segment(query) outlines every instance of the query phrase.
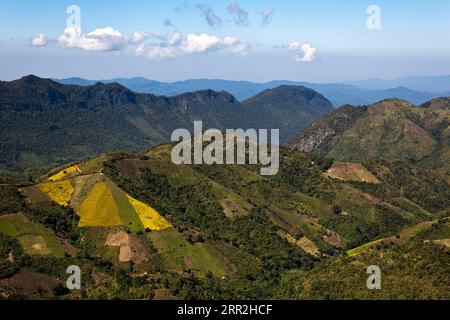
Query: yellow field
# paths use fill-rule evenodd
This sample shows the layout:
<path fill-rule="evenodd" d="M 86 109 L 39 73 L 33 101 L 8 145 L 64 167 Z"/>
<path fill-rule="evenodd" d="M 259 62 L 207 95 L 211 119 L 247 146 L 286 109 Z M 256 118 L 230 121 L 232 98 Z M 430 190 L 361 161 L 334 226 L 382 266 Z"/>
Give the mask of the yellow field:
<path fill-rule="evenodd" d="M 54 175 L 53 175 L 47 180 L 52 181 L 56 181 L 60 180 L 64 178 L 68 175 L 75 172 L 79 171 L 79 170 L 78 166 L 75 165 L 62 170 Z"/>
<path fill-rule="evenodd" d="M 388 239 L 389 238 L 382 238 L 362 245 L 358 247 L 347 251 L 347 255 L 351 257 L 361 254 L 361 253 L 365 252 L 375 245 L 384 241 Z"/>
<path fill-rule="evenodd" d="M 48 195 L 51 200 L 59 204 L 64 206 L 68 206 L 74 190 L 70 180 L 65 180 L 57 182 L 49 183 L 43 183 L 38 185 L 39 189 Z"/>
<path fill-rule="evenodd" d="M 77 213 L 80 216 L 79 227 L 98 227 L 119 226 L 123 224 L 123 223 L 119 215 L 117 207 L 113 197 L 106 183 L 102 182 L 96 184 L 81 205 Z"/>
<path fill-rule="evenodd" d="M 157 211 L 144 203 L 131 197 L 127 195 L 128 201 L 133 207 L 137 213 L 141 221 L 145 228 L 148 228 L 152 230 L 162 230 L 171 227 L 171 224 L 164 219 Z"/>

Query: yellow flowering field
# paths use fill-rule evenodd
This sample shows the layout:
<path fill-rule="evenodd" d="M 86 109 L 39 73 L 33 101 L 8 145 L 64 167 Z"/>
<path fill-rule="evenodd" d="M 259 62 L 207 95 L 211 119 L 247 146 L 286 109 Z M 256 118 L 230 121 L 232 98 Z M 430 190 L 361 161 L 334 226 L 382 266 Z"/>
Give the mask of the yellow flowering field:
<path fill-rule="evenodd" d="M 51 200 L 59 204 L 64 206 L 68 206 L 70 202 L 72 195 L 74 191 L 74 187 L 72 185 L 70 180 L 66 180 L 62 181 L 49 183 L 43 183 L 38 185 L 39 189 L 48 195 Z"/>
<path fill-rule="evenodd" d="M 117 206 L 112 194 L 105 182 L 94 184 L 94 186 L 86 198 L 81 205 L 77 213 L 80 216 L 79 227 L 100 227 L 119 226 L 123 224 L 118 212 Z"/>
<path fill-rule="evenodd" d="M 75 172 L 80 171 L 78 167 L 79 166 L 73 165 L 51 176 L 48 180 L 51 181 L 56 181 L 60 180 L 64 178 L 68 175 Z"/>
<path fill-rule="evenodd" d="M 128 201 L 133 207 L 137 213 L 141 221 L 145 228 L 149 228 L 151 230 L 162 230 L 171 227 L 171 224 L 164 219 L 156 210 L 144 203 L 127 195 Z"/>

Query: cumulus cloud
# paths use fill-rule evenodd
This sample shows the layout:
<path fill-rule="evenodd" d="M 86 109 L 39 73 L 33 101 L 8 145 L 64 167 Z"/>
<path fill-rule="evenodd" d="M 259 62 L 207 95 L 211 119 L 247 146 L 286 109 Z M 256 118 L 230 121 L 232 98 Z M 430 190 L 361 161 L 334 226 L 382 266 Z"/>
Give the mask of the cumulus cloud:
<path fill-rule="evenodd" d="M 248 16 L 248 12 L 246 11 L 235 2 L 233 2 L 228 5 L 227 9 L 228 13 L 234 17 L 234 21 L 236 25 L 244 26 L 249 25 Z"/>
<path fill-rule="evenodd" d="M 62 35 L 58 38 L 57 43 L 64 48 L 77 48 L 89 51 L 113 51 L 122 49 L 127 43 L 127 38 L 118 31 L 110 27 L 100 28 L 88 33 L 81 33 L 79 29 L 72 27 L 67 27 Z"/>
<path fill-rule="evenodd" d="M 186 53 L 202 53 L 213 50 L 217 49 L 220 43 L 220 39 L 218 37 L 205 34 L 197 35 L 193 34 L 189 34 L 186 39 L 181 45 L 181 49 Z"/>
<path fill-rule="evenodd" d="M 137 31 L 132 33 L 132 39 L 133 43 L 140 43 L 147 39 L 152 38 L 156 38 L 162 40 L 166 39 L 160 34 L 155 32 Z"/>
<path fill-rule="evenodd" d="M 222 23 L 222 19 L 214 13 L 213 9 L 209 6 L 206 4 L 199 4 L 195 6 L 201 12 L 201 16 L 205 19 L 208 25 L 212 28 L 219 28 Z"/>
<path fill-rule="evenodd" d="M 293 52 L 294 52 L 298 53 L 294 56 L 293 60 L 299 62 L 310 62 L 314 60 L 317 49 L 314 47 L 309 43 L 300 44 L 299 42 L 294 42 L 289 45 L 288 49 Z"/>
<path fill-rule="evenodd" d="M 263 9 L 260 13 L 262 18 L 262 25 L 266 25 L 271 21 L 274 11 L 272 8 L 265 8 L 267 9 Z"/>
<path fill-rule="evenodd" d="M 161 60 L 174 58 L 178 55 L 177 48 L 175 47 L 168 47 L 154 46 L 152 45 L 147 48 L 145 55 L 146 58 L 150 60 Z"/>
<path fill-rule="evenodd" d="M 41 47 L 47 46 L 49 42 L 48 39 L 44 33 L 40 33 L 31 38 L 31 44 L 32 46 Z"/>
<path fill-rule="evenodd" d="M 239 39 L 228 36 L 223 38 L 205 33 L 199 34 L 192 33 L 185 36 L 177 32 L 173 32 L 170 36 L 161 35 L 160 33 L 144 31 L 136 31 L 128 38 L 118 31 L 110 27 L 100 28 L 88 33 L 82 33 L 80 29 L 75 27 L 67 27 L 57 40 L 51 42 L 62 48 L 75 48 L 93 52 L 112 51 L 116 51 L 126 48 L 134 48 L 136 56 L 141 56 L 151 60 L 159 60 L 170 59 L 182 56 L 194 54 L 202 54 L 222 50 L 226 50 L 237 56 L 243 57 L 248 55 L 252 48 L 250 44 L 241 42 Z M 39 34 L 32 38 L 32 46 L 42 46 L 47 45 L 48 41 L 44 34 Z"/>
<path fill-rule="evenodd" d="M 146 45 L 144 44 L 140 44 L 135 50 L 136 57 L 137 56 L 141 56 L 145 54 L 146 50 Z"/>
<path fill-rule="evenodd" d="M 135 51 L 136 55 L 143 56 L 150 60 L 160 60 L 169 59 L 185 55 L 196 54 L 200 54 L 227 49 L 234 55 L 242 57 L 248 55 L 251 49 L 251 45 L 246 43 L 242 43 L 239 39 L 232 37 L 219 38 L 217 36 L 205 34 L 189 34 L 184 37 L 178 33 L 173 33 L 166 42 L 159 44 L 161 45 L 150 44 L 146 46 L 142 44 Z"/>
<path fill-rule="evenodd" d="M 181 41 L 182 39 L 182 35 L 179 33 L 178 32 L 174 32 L 167 41 L 168 45 L 173 46 L 178 45 Z"/>

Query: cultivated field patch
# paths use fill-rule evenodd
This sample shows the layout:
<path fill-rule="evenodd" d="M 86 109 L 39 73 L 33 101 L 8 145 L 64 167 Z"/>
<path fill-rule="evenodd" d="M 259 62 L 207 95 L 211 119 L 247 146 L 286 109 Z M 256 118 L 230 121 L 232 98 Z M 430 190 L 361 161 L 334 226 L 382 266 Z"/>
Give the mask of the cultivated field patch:
<path fill-rule="evenodd" d="M 347 181 L 357 181 L 377 184 L 381 183 L 377 178 L 360 163 L 355 163 L 334 161 L 332 166 L 327 170 L 326 175 L 332 178 Z"/>
<path fill-rule="evenodd" d="M 370 242 L 355 248 L 347 251 L 347 255 L 352 257 L 368 251 L 369 249 L 373 248 L 377 245 L 379 245 L 388 242 L 395 242 L 399 240 L 394 237 L 386 237 L 388 238 L 384 238 L 373 241 Z"/>
<path fill-rule="evenodd" d="M 64 257 L 65 252 L 72 251 L 73 247 L 68 246 L 51 231 L 40 224 L 33 222 L 21 213 L 17 214 L 13 214 L 0 216 L 0 233 L 2 233 L 18 238 L 19 242 L 26 253 L 32 255 L 34 254 L 39 255 L 53 255 L 57 257 Z"/>
<path fill-rule="evenodd" d="M 148 257 L 146 248 L 139 240 L 135 235 L 131 235 L 124 231 L 120 231 L 115 233 L 109 233 L 106 240 L 105 245 L 113 247 L 119 247 L 119 254 L 118 258 L 119 262 L 127 262 L 131 261 L 138 265 L 148 260 Z"/>
<path fill-rule="evenodd" d="M 118 211 L 116 203 L 110 190 L 105 182 L 101 182 L 94 185 L 91 191 L 81 205 L 77 213 L 80 216 L 79 227 L 106 227 L 119 226 L 123 224 Z"/>
<path fill-rule="evenodd" d="M 51 200 L 63 206 L 68 206 L 70 202 L 74 189 L 70 180 L 65 180 L 56 182 L 48 183 L 43 183 L 38 185 L 38 188 L 43 192 L 47 194 Z"/>
<path fill-rule="evenodd" d="M 25 196 L 32 205 L 38 208 L 45 209 L 49 209 L 52 205 L 52 201 L 49 197 L 49 196 L 36 186 L 32 186 L 28 187 L 20 188 L 19 191 L 21 194 Z"/>
<path fill-rule="evenodd" d="M 302 237 L 295 243 L 306 252 L 311 255 L 316 256 L 318 256 L 320 252 L 316 245 L 309 239 L 305 236 Z"/>
<path fill-rule="evenodd" d="M 137 213 L 144 227 L 152 230 L 162 230 L 171 227 L 171 224 L 164 219 L 156 210 L 144 203 L 131 197 L 131 196 L 127 195 L 127 199 Z"/>
<path fill-rule="evenodd" d="M 58 181 L 71 176 L 75 173 L 80 173 L 81 171 L 77 165 L 74 165 L 64 169 L 53 175 L 48 178 L 49 181 Z"/>

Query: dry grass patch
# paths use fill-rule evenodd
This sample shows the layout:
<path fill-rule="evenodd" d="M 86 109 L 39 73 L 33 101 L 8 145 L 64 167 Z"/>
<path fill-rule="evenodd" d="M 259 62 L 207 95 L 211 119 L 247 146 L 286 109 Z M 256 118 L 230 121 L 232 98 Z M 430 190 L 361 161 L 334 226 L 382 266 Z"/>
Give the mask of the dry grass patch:
<path fill-rule="evenodd" d="M 316 245 L 309 239 L 305 236 L 302 237 L 295 243 L 306 252 L 311 255 L 316 256 L 318 256 L 320 252 Z"/>
<path fill-rule="evenodd" d="M 326 175 L 332 178 L 347 181 L 358 181 L 377 184 L 382 183 L 378 179 L 361 164 L 357 163 L 343 162 L 335 161 L 332 166 L 332 167 L 327 170 Z"/>
<path fill-rule="evenodd" d="M 444 246 L 448 248 L 450 248 L 450 238 L 448 239 L 432 240 L 425 240 L 425 242 L 429 242 Z"/>

